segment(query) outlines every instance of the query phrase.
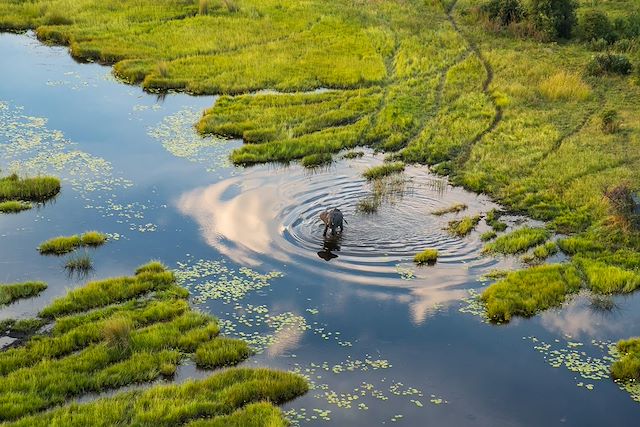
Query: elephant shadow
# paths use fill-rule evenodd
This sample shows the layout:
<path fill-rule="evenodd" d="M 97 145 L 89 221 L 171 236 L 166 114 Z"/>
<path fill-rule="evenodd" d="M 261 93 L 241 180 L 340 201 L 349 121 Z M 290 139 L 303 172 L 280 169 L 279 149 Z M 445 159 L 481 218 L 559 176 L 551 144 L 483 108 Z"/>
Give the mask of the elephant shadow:
<path fill-rule="evenodd" d="M 317 252 L 318 256 L 326 261 L 330 261 L 333 259 L 338 258 L 338 255 L 333 252 L 340 252 L 341 235 L 339 234 L 323 238 L 323 243 L 322 250 Z"/>

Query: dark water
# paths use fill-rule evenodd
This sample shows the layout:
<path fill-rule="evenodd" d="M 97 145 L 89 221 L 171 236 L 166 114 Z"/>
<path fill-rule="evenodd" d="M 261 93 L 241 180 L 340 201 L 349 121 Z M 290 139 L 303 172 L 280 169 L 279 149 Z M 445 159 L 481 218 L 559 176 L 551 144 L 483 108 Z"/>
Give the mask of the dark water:
<path fill-rule="evenodd" d="M 249 339 L 260 353 L 246 363 L 300 371 L 316 385 L 307 395 L 285 406 L 291 417 L 303 423 L 364 426 L 382 424 L 476 426 L 604 425 L 637 426 L 640 405 L 606 377 L 608 342 L 640 334 L 638 297 L 617 298 L 614 311 L 603 313 L 593 308 L 588 295 L 581 295 L 565 308 L 504 326 L 489 325 L 469 307 L 469 291 L 487 285 L 479 277 L 493 269 L 516 267 L 517 261 L 482 257 L 479 235 L 487 226 L 465 239 L 453 238 L 442 229 L 453 216 L 435 217 L 430 212 L 459 201 L 469 205 L 468 213 L 482 213 L 496 206 L 489 200 L 450 186 L 422 169 L 408 168 L 404 197 L 384 206 L 373 217 L 356 214 L 356 203 L 371 190 L 360 174 L 367 167 L 382 160 L 369 152 L 361 159 L 338 162 L 326 170 L 310 172 L 297 166 L 236 169 L 226 163 L 227 153 L 241 142 L 198 139 L 191 126 L 215 98 L 171 94 L 162 99 L 112 80 L 106 67 L 76 64 L 62 48 L 45 47 L 29 36 L 0 34 L 0 168 L 54 173 L 64 177 L 63 193 L 50 205 L 16 215 L 0 215 L 0 281 L 46 280 L 50 288 L 39 297 L 0 309 L 0 318 L 29 316 L 55 297 L 87 280 L 68 277 L 62 267 L 65 258 L 41 257 L 34 248 L 47 238 L 95 229 L 112 234 L 109 244 L 90 253 L 96 266 L 89 279 L 129 274 L 148 259 L 159 259 L 176 269 L 181 280 L 194 294 L 194 304 L 223 318 L 228 334 Z M 329 206 L 340 206 L 349 222 L 342 238 L 324 241 L 317 213 Z M 442 254 L 436 267 L 415 268 L 410 260 L 418 250 L 437 247 Z M 188 365 L 180 370 L 180 379 L 207 374 Z"/>

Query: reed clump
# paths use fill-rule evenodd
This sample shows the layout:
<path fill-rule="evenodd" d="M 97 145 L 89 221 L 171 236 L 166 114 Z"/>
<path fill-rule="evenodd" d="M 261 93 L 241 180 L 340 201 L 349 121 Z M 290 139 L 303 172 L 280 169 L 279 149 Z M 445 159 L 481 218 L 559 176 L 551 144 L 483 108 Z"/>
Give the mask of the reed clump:
<path fill-rule="evenodd" d="M 631 338 L 629 339 L 619 341 L 616 346 L 620 356 L 611 366 L 611 374 L 614 379 L 624 382 L 633 381 L 640 381 L 640 338 Z"/>
<path fill-rule="evenodd" d="M 47 288 L 47 285 L 43 282 L 23 282 L 25 283 L 7 284 L 0 284 L 0 306 L 2 305 L 9 304 L 17 300 L 32 297 L 37 295 Z"/>
<path fill-rule="evenodd" d="M 314 168 L 330 164 L 332 163 L 332 155 L 329 153 L 315 153 L 306 156 L 302 158 L 301 163 L 304 167 L 309 168 Z"/>
<path fill-rule="evenodd" d="M 220 337 L 198 347 L 196 351 L 194 359 L 198 367 L 211 369 L 226 366 L 232 366 L 237 364 L 249 357 L 252 353 L 246 342 L 240 340 Z"/>
<path fill-rule="evenodd" d="M 421 265 L 434 265 L 438 258 L 438 249 L 427 249 L 415 255 L 414 259 L 414 263 Z"/>

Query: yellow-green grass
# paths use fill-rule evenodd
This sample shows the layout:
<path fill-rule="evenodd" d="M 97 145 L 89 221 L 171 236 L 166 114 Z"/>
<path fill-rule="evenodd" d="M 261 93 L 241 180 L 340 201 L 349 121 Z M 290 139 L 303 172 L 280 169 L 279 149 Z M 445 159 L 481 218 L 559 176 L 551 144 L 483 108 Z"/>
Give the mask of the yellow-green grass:
<path fill-rule="evenodd" d="M 577 257 L 573 260 L 581 269 L 584 273 L 588 287 L 594 292 L 600 294 L 609 294 L 628 293 L 632 292 L 640 287 L 640 274 L 637 270 L 629 269 L 623 267 L 584 257 Z"/>
<path fill-rule="evenodd" d="M 204 380 L 175 386 L 157 386 L 147 390 L 120 394 L 83 405 L 67 403 L 80 395 L 157 380 L 160 376 L 171 377 L 182 359 L 200 354 L 201 366 L 212 368 L 236 364 L 248 357 L 248 348 L 245 342 L 228 339 L 216 344 L 220 330 L 217 320 L 206 314 L 191 311 L 187 301 L 188 293 L 177 285 L 173 273 L 160 268 L 161 264 L 155 262 L 139 268 L 136 276 L 92 282 L 57 299 L 43 309 L 37 322 L 53 322 L 50 334 L 28 338 L 20 345 L 0 353 L 0 420 L 18 425 L 137 425 L 151 422 L 162 425 L 184 424 L 190 421 L 227 416 L 255 421 L 256 414 L 233 413 L 251 402 L 269 401 L 270 418 L 281 419 L 280 411 L 272 405 L 287 401 L 307 391 L 306 381 L 297 375 L 266 370 L 232 369 Z M 167 405 L 174 409 L 166 412 Z"/>
<path fill-rule="evenodd" d="M 494 239 L 497 237 L 497 233 L 493 230 L 489 230 L 489 231 L 482 233 L 480 237 L 481 241 L 486 242 Z"/>
<path fill-rule="evenodd" d="M 450 206 L 439 209 L 436 210 L 432 212 L 433 215 L 440 216 L 451 213 L 458 213 L 467 209 L 468 205 L 461 203 L 457 203 Z"/>
<path fill-rule="evenodd" d="M 251 353 L 249 346 L 243 341 L 221 337 L 200 346 L 196 351 L 194 359 L 198 367 L 203 368 L 210 368 L 234 365 L 249 357 Z"/>
<path fill-rule="evenodd" d="M 619 358 L 611 365 L 611 373 L 613 378 L 624 382 L 631 381 L 640 381 L 640 338 L 637 337 L 619 341 L 616 345 L 617 349 L 620 354 Z"/>
<path fill-rule="evenodd" d="M 544 261 L 548 258 L 556 254 L 559 250 L 557 244 L 554 242 L 546 242 L 546 243 L 536 246 L 531 253 L 526 254 L 522 258 L 525 263 L 540 263 Z"/>
<path fill-rule="evenodd" d="M 9 304 L 19 299 L 29 298 L 37 295 L 48 287 L 44 282 L 24 282 L 26 283 L 6 284 L 0 284 L 0 305 Z"/>
<path fill-rule="evenodd" d="M 488 225 L 496 232 L 500 232 L 506 230 L 507 224 L 499 220 L 502 213 L 495 209 L 491 209 L 487 214 L 485 220 Z"/>
<path fill-rule="evenodd" d="M 105 234 L 95 231 L 90 231 L 81 235 L 65 236 L 61 236 L 47 240 L 39 245 L 38 248 L 39 252 L 44 255 L 61 255 L 72 252 L 78 248 L 83 246 L 92 247 L 102 246 L 107 241 L 107 237 Z"/>
<path fill-rule="evenodd" d="M 486 305 L 488 317 L 496 322 L 507 322 L 514 316 L 528 317 L 546 309 L 559 306 L 563 303 L 568 295 L 575 293 L 580 289 L 581 280 L 576 268 L 570 265 L 544 265 L 510 273 L 505 278 L 490 286 L 482 293 L 481 298 Z"/>
<path fill-rule="evenodd" d="M 481 219 L 481 216 L 467 216 L 459 220 L 453 220 L 448 223 L 447 231 L 453 235 L 459 237 L 464 237 L 471 233 L 474 230 Z"/>
<path fill-rule="evenodd" d="M 427 249 L 415 255 L 414 259 L 414 263 L 421 265 L 426 265 L 424 264 L 432 265 L 436 263 L 438 256 L 438 249 Z"/>
<path fill-rule="evenodd" d="M 10 200 L 11 201 L 0 202 L 0 213 L 18 213 L 32 208 L 32 204 L 28 202 L 24 202 L 20 201 Z"/>
<path fill-rule="evenodd" d="M 233 368 L 219 373 L 202 380 L 193 380 L 177 385 L 159 385 L 143 391 L 133 391 L 83 404 L 72 404 L 6 424 L 13 427 L 24 426 L 34 427 L 56 425 L 63 425 L 71 427 L 87 426 L 106 427 L 116 425 L 153 425 L 163 427 L 182 425 L 193 427 L 217 426 L 272 427 L 288 425 L 280 411 L 273 405 L 287 402 L 306 392 L 308 387 L 304 379 L 294 374 L 264 369 Z"/>
<path fill-rule="evenodd" d="M 487 252 L 503 254 L 515 254 L 523 252 L 531 248 L 544 242 L 549 239 L 550 235 L 549 231 L 541 228 L 537 228 L 523 227 L 525 228 L 518 229 L 508 234 L 498 237 L 495 241 L 485 245 L 483 251 Z"/>
<path fill-rule="evenodd" d="M 15 174 L 6 177 L 0 178 L 0 202 L 12 201 L 35 202 L 44 202 L 56 196 L 59 192 L 61 188 L 59 179 L 54 177 L 45 176 L 30 178 L 20 178 Z"/>
<path fill-rule="evenodd" d="M 359 158 L 364 156 L 364 152 L 362 151 L 354 150 L 350 150 L 343 154 L 341 157 L 345 159 L 352 159 Z"/>
<path fill-rule="evenodd" d="M 549 77 L 541 82 L 539 86 L 539 90 L 544 97 L 552 101 L 570 101 L 577 102 L 587 100 L 591 94 L 591 90 L 588 84 L 584 82 L 579 74 L 562 71 Z"/>
<path fill-rule="evenodd" d="M 368 180 L 373 180 L 383 178 L 390 175 L 400 173 L 405 170 L 405 164 L 402 162 L 396 162 L 392 163 L 386 163 L 378 166 L 374 166 L 369 168 L 364 172 L 363 171 L 363 176 Z"/>
<path fill-rule="evenodd" d="M 301 163 L 304 167 L 309 168 L 315 168 L 321 166 L 330 164 L 332 161 L 332 155 L 329 153 L 317 153 L 315 154 L 311 154 L 306 156 L 302 158 Z"/>

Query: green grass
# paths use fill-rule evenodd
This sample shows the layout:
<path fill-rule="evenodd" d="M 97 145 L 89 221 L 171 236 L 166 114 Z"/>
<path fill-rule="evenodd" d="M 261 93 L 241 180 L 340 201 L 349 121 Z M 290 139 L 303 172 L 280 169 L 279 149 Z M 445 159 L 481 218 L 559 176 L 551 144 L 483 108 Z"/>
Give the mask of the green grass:
<path fill-rule="evenodd" d="M 38 248 L 39 252 L 44 255 L 62 255 L 72 252 L 78 248 L 83 246 L 90 247 L 97 247 L 102 245 L 107 241 L 107 237 L 105 234 L 93 231 L 80 235 L 66 236 L 61 236 L 47 240 L 39 245 Z"/>
<path fill-rule="evenodd" d="M 522 258 L 525 263 L 540 263 L 544 261 L 548 258 L 556 254 L 559 250 L 557 244 L 554 242 L 546 242 L 546 243 L 536 246 L 531 253 L 524 255 Z"/>
<path fill-rule="evenodd" d="M 421 265 L 427 264 L 432 265 L 436 263 L 438 256 L 438 249 L 427 249 L 415 255 L 414 259 L 414 263 Z"/>
<path fill-rule="evenodd" d="M 515 254 L 523 252 L 537 245 L 545 242 L 550 237 L 550 233 L 546 229 L 525 227 L 499 237 L 494 242 L 487 244 L 482 251 L 503 254 Z"/>
<path fill-rule="evenodd" d="M 304 167 L 309 168 L 314 168 L 332 163 L 332 155 L 329 153 L 317 153 L 315 154 L 311 154 L 306 156 L 302 158 L 301 163 Z"/>
<path fill-rule="evenodd" d="M 382 203 L 380 199 L 373 196 L 368 196 L 359 200 L 356 206 L 356 212 L 364 214 L 373 214 L 377 212 L 381 204 Z"/>
<path fill-rule="evenodd" d="M 634 291 L 640 287 L 640 273 L 635 270 L 632 270 L 600 261 L 582 257 L 578 257 L 574 260 L 584 273 L 589 289 L 596 293 L 608 295 L 622 293 L 629 293 Z"/>
<path fill-rule="evenodd" d="M 76 255 L 72 256 L 65 261 L 64 267 L 70 275 L 77 274 L 81 276 L 86 276 L 93 268 L 93 262 L 90 256 L 86 254 Z"/>
<path fill-rule="evenodd" d="M 399 173 L 403 172 L 405 168 L 405 164 L 402 162 L 396 162 L 392 163 L 386 163 L 378 166 L 374 166 L 367 169 L 362 175 L 368 180 L 373 180 L 382 178 L 390 175 Z"/>
<path fill-rule="evenodd" d="M 258 422 L 257 415 L 264 413 L 274 420 L 283 420 L 280 412 L 273 404 L 283 403 L 307 391 L 306 381 L 297 375 L 262 369 L 230 369 L 206 379 L 174 386 L 160 385 L 146 390 L 118 394 L 83 405 L 69 404 L 70 400 L 86 393 L 99 392 L 173 376 L 177 366 L 186 358 L 193 358 L 200 367 L 214 368 L 237 364 L 250 355 L 247 343 L 236 340 L 217 338 L 220 330 L 217 320 L 208 315 L 192 311 L 187 303 L 188 294 L 176 284 L 174 276 L 156 261 L 140 268 L 135 276 L 92 282 L 54 301 L 42 310 L 40 319 L 31 319 L 23 327 L 32 331 L 46 322 L 54 322 L 50 334 L 30 337 L 18 346 L 0 353 L 0 420 L 18 425 L 132 425 L 147 424 L 174 425 L 212 418 L 212 422 L 224 422 L 228 417 L 235 422 Z M 265 401 L 259 409 L 244 408 L 247 404 Z M 4 325 L 13 331 L 19 322 Z"/>
<path fill-rule="evenodd" d="M 220 337 L 212 341 L 199 346 L 196 351 L 194 359 L 198 367 L 203 368 L 214 368 L 224 366 L 229 366 L 237 364 L 250 356 L 251 352 L 248 346 L 244 341 Z"/>
<path fill-rule="evenodd" d="M 15 174 L 8 176 L 0 179 L 0 202 L 12 201 L 35 202 L 44 202 L 54 197 L 59 193 L 61 188 L 59 179 L 54 177 L 46 176 L 30 178 L 20 178 Z"/>
<path fill-rule="evenodd" d="M 37 295 L 47 288 L 46 284 L 42 282 L 24 282 L 26 283 L 8 284 L 0 284 L 0 306 L 2 305 L 9 304 L 17 300 L 32 297 Z"/>
<path fill-rule="evenodd" d="M 18 213 L 32 208 L 32 204 L 27 202 L 17 201 L 7 201 L 3 202 L 0 202 L 0 213 Z"/>
<path fill-rule="evenodd" d="M 148 263 L 137 268 L 134 274 L 139 275 L 145 273 L 162 273 L 168 271 L 167 267 L 159 261 L 151 261 Z"/>
<path fill-rule="evenodd" d="M 486 242 L 494 239 L 497 237 L 497 233 L 495 231 L 491 230 L 483 233 L 482 233 L 480 237 L 481 241 Z"/>
<path fill-rule="evenodd" d="M 461 203 L 457 203 L 447 207 L 436 210 L 432 212 L 433 215 L 440 216 L 451 213 L 458 213 L 463 211 L 467 209 L 469 207 L 465 204 Z"/>
<path fill-rule="evenodd" d="M 614 379 L 626 382 L 627 381 L 640 381 L 640 338 L 631 338 L 631 339 L 619 341 L 616 346 L 620 354 L 619 359 L 614 362 L 611 367 L 611 374 Z"/>
<path fill-rule="evenodd" d="M 487 214 L 485 220 L 488 225 L 496 232 L 501 232 L 507 229 L 507 224 L 499 220 L 502 213 L 495 209 L 491 209 Z"/>
<path fill-rule="evenodd" d="M 458 220 L 453 220 L 449 222 L 447 230 L 453 235 L 459 237 L 464 237 L 471 233 L 475 228 L 481 219 L 481 216 L 468 216 Z"/>
<path fill-rule="evenodd" d="M 364 152 L 363 151 L 359 151 L 354 150 L 346 152 L 342 156 L 342 158 L 347 159 L 352 159 L 359 158 L 364 156 Z"/>
<path fill-rule="evenodd" d="M 571 265 L 544 265 L 508 274 L 505 278 L 490 286 L 482 293 L 481 298 L 486 305 L 489 318 L 497 322 L 507 322 L 514 316 L 530 317 L 541 311 L 561 305 L 568 295 L 575 293 L 580 289 L 581 280 L 577 270 Z"/>

